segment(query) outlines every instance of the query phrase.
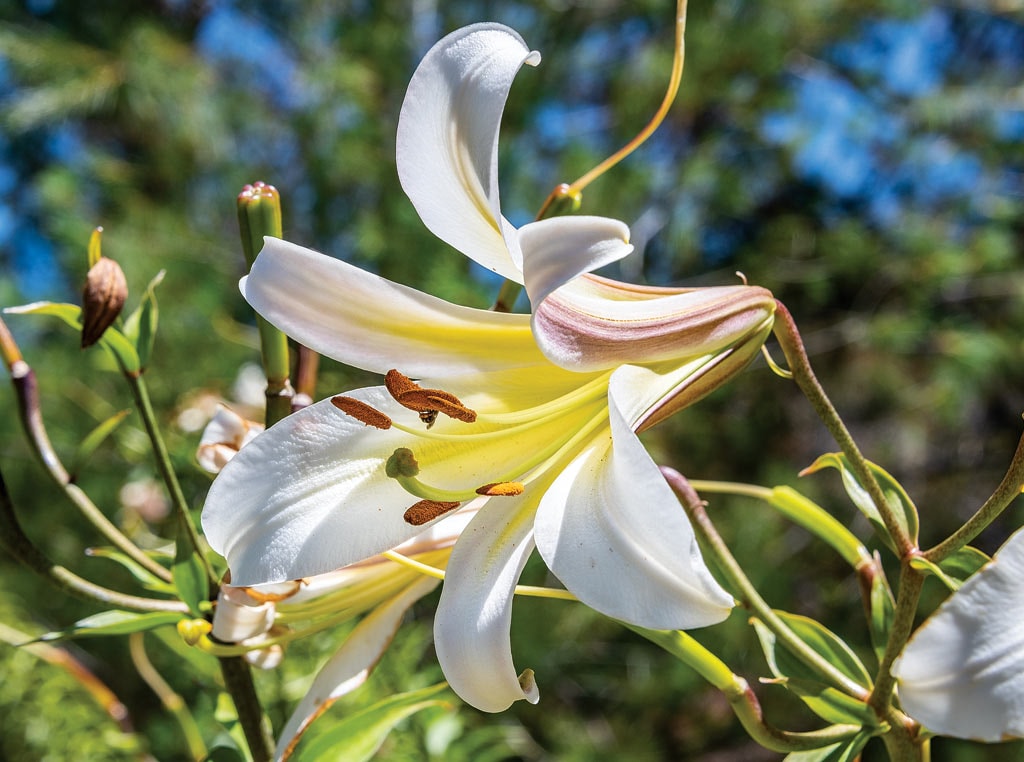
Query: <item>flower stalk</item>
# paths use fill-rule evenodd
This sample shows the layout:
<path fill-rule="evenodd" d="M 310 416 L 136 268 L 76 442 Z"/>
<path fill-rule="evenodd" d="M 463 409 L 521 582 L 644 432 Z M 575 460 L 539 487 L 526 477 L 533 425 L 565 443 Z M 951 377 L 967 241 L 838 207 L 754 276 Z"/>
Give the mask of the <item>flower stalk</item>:
<path fill-rule="evenodd" d="M 776 320 L 774 324 L 774 333 L 782 348 L 794 379 L 849 461 L 851 468 L 860 482 L 867 491 L 887 530 L 901 559 L 917 551 L 914 540 L 906 534 L 854 440 L 815 376 L 797 327 L 789 311 L 782 303 L 777 301 Z"/>
<path fill-rule="evenodd" d="M 43 421 L 35 372 L 23 358 L 18 347 L 4 321 L 0 317 L 0 354 L 10 374 L 17 400 L 19 416 L 28 442 L 52 480 L 64 493 L 86 519 L 113 545 L 158 578 L 166 582 L 172 581 L 170 573 L 141 550 L 110 521 L 81 488 L 74 484 L 50 441 Z"/>
<path fill-rule="evenodd" d="M 862 730 L 857 725 L 834 725 L 817 731 L 801 732 L 792 732 L 780 730 L 766 721 L 758 699 L 746 680 L 732 672 L 725 663 L 686 632 L 650 630 L 623 623 L 628 628 L 658 646 L 695 670 L 714 687 L 722 691 L 740 722 L 753 740 L 765 748 L 776 752 L 785 753 L 814 750 L 851 738 Z"/>
<path fill-rule="evenodd" d="M 662 466 L 661 473 L 680 500 L 704 547 L 713 557 L 718 568 L 741 597 L 743 605 L 751 609 L 765 623 L 788 650 L 818 672 L 831 686 L 858 700 L 867 701 L 870 692 L 831 664 L 796 635 L 763 599 L 754 587 L 718 533 L 706 512 L 703 501 L 683 475 L 671 468 Z"/>
<path fill-rule="evenodd" d="M 567 187 L 566 195 L 578 197 L 584 188 L 629 155 L 647 140 L 664 120 L 678 92 L 684 67 L 685 51 L 685 35 L 687 8 L 687 0 L 678 0 L 675 23 L 675 42 L 673 62 L 668 86 L 662 102 L 652 119 L 637 135 L 624 146 Z"/>
<path fill-rule="evenodd" d="M 15 513 L 12 501 L 3 478 L 0 473 L 0 540 L 9 553 L 38 574 L 49 579 L 63 590 L 78 597 L 119 608 L 140 611 L 156 612 L 161 611 L 187 613 L 187 606 L 180 601 L 154 599 L 126 594 L 98 585 L 81 577 L 64 567 L 53 563 L 43 555 L 25 534 Z"/>

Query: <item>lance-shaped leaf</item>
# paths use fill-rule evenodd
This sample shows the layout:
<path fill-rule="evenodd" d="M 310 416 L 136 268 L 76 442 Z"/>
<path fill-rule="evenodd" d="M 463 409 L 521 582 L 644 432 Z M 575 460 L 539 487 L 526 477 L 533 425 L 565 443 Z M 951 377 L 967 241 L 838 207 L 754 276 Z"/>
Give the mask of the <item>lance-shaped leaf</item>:
<path fill-rule="evenodd" d="M 70 627 L 63 630 L 48 633 L 38 637 L 39 641 L 51 641 L 69 638 L 127 634 L 151 629 L 169 624 L 175 624 L 182 618 L 182 614 L 174 612 L 134 612 L 118 610 L 110 610 L 80 620 Z"/>
<path fill-rule="evenodd" d="M 451 707 L 443 695 L 448 686 L 444 682 L 424 689 L 403 693 L 387 698 L 364 710 L 351 714 L 299 746 L 295 754 L 288 758 L 294 762 L 318 762 L 329 759 L 339 762 L 365 762 L 375 754 L 394 727 L 405 718 L 425 709 L 437 707 Z"/>
<path fill-rule="evenodd" d="M 801 472 L 801 475 L 811 474 L 828 467 L 836 468 L 840 471 L 845 489 L 854 504 L 869 520 L 879 536 L 891 550 L 896 550 L 896 545 L 890 535 L 870 495 L 851 468 L 845 455 L 840 453 L 830 453 L 821 456 L 812 464 Z M 918 528 L 918 516 L 916 507 L 900 484 L 887 471 L 872 463 L 867 464 L 878 483 L 889 507 L 903 531 L 913 544 L 917 544 Z"/>
<path fill-rule="evenodd" d="M 120 331 L 112 327 L 105 330 L 98 343 L 111 354 L 123 371 L 129 373 L 138 373 L 140 369 L 139 357 L 134 346 Z M 80 333 L 82 329 L 81 316 L 81 308 L 76 305 L 43 301 L 5 309 L 4 313 L 15 314 L 47 315 L 57 317 Z"/>
<path fill-rule="evenodd" d="M 145 368 L 151 356 L 159 321 L 159 311 L 155 293 L 155 289 L 163 281 L 166 271 L 162 269 L 149 283 L 138 306 L 125 320 L 123 328 L 123 333 L 135 346 L 138 353 L 141 367 Z"/>
<path fill-rule="evenodd" d="M 784 762 L 858 762 L 861 752 L 874 733 L 870 731 L 864 731 L 847 740 L 817 749 L 791 753 L 786 756 Z"/>
<path fill-rule="evenodd" d="M 955 592 L 966 580 L 990 561 L 989 557 L 981 551 L 970 546 L 965 546 L 937 564 L 919 555 L 909 560 L 912 567 L 938 578 L 951 592 Z"/>
<path fill-rule="evenodd" d="M 790 651 L 760 619 L 751 618 L 771 671 L 782 685 L 801 698 L 813 712 L 827 721 L 835 724 L 876 725 L 877 719 L 874 713 L 866 704 L 826 684 L 818 673 Z M 799 638 L 849 678 L 869 690 L 871 679 L 862 663 L 845 642 L 818 622 L 808 618 L 779 611 L 775 612 Z"/>

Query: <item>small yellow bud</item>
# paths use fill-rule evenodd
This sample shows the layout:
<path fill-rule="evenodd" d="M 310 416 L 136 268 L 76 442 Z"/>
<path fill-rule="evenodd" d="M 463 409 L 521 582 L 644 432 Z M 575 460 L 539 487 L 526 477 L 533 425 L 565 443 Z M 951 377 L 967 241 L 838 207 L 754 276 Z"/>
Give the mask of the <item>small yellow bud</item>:
<path fill-rule="evenodd" d="M 179 634 L 186 643 L 191 646 L 195 646 L 203 637 L 211 632 L 212 628 L 211 623 L 203 619 L 183 619 L 178 621 L 176 626 Z"/>

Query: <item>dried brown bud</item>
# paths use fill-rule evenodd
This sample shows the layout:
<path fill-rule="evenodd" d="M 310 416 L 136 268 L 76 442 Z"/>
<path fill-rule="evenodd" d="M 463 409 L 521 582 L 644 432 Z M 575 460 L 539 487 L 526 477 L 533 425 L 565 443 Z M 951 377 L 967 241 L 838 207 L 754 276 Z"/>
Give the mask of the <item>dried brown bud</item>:
<path fill-rule="evenodd" d="M 122 269 L 115 261 L 102 256 L 89 271 L 83 293 L 82 330 L 81 347 L 86 348 L 96 343 L 121 312 L 127 296 L 127 283 Z"/>

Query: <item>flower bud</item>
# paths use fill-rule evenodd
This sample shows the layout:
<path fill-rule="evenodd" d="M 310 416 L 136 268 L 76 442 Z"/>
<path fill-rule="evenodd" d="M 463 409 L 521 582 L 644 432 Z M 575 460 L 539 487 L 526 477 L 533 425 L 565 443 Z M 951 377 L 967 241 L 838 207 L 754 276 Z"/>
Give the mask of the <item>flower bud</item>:
<path fill-rule="evenodd" d="M 86 348 L 96 343 L 121 312 L 127 296 L 127 283 L 122 269 L 115 261 L 101 256 L 96 263 L 89 269 L 83 295 L 81 347 Z"/>

